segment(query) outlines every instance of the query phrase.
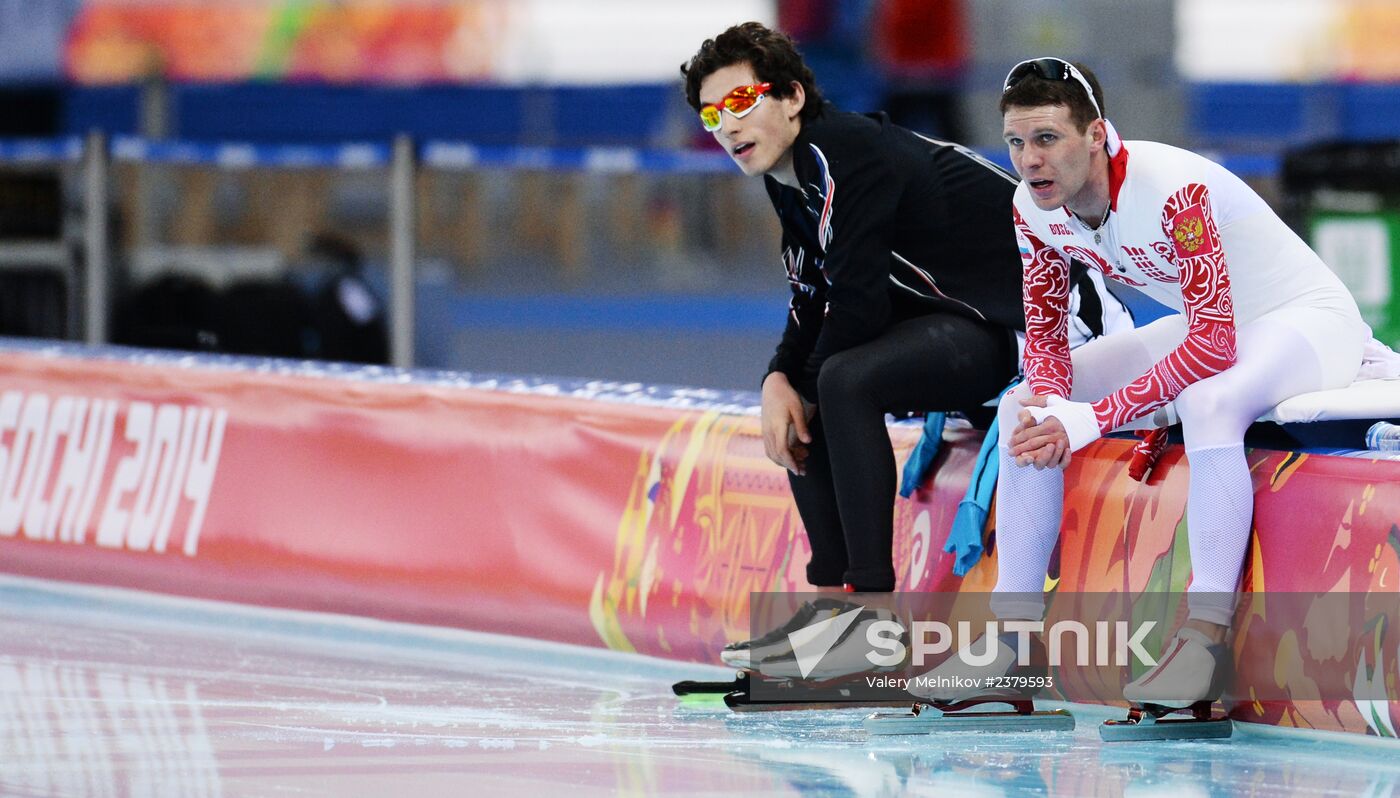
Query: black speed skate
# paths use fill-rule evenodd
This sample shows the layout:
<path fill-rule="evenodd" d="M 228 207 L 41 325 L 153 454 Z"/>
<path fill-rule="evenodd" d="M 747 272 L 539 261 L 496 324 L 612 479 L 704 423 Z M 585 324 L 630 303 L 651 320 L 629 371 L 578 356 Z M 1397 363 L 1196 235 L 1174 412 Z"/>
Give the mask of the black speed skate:
<path fill-rule="evenodd" d="M 859 606 L 838 598 L 820 598 L 804 603 L 792 617 L 780 626 L 754 639 L 732 643 L 724 647 L 720 653 L 720 658 L 725 664 L 740 670 L 753 668 L 757 663 L 771 656 L 787 654 L 792 651 L 789 635 L 825 618 L 835 617 Z"/>
<path fill-rule="evenodd" d="M 729 681 L 681 681 L 672 685 L 673 692 L 678 696 L 726 695 L 737 692 L 748 692 L 750 685 L 750 673 L 757 663 L 771 657 L 779 657 L 792 654 L 792 646 L 789 635 L 809 626 L 859 608 L 859 606 L 838 598 L 821 598 L 804 603 L 790 619 L 777 628 L 755 639 L 728 644 L 719 655 L 724 663 L 738 669 L 735 678 Z"/>
<path fill-rule="evenodd" d="M 820 614 L 807 625 L 789 633 L 788 651 L 765 657 L 749 671 L 750 677 L 745 688 L 725 695 L 725 704 L 737 712 L 833 708 L 902 706 L 909 702 L 908 694 L 892 694 L 888 685 L 881 683 L 880 678 L 901 669 L 903 662 L 877 666 L 866 657 L 871 651 L 868 634 L 875 623 L 895 621 L 895 615 L 887 609 L 847 604 L 844 612 L 824 618 Z M 904 636 L 901 641 L 907 647 L 908 639 Z"/>

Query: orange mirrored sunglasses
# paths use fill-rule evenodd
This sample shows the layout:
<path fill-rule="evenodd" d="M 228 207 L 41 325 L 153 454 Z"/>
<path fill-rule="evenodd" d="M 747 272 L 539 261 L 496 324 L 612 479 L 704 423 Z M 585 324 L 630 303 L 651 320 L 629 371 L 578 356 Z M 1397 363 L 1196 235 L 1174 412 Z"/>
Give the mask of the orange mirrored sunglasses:
<path fill-rule="evenodd" d="M 737 118 L 743 118 L 756 107 L 772 87 L 771 83 L 759 83 L 735 88 L 718 102 L 702 106 L 699 112 L 701 123 L 705 130 L 712 132 L 719 129 L 722 121 L 721 108 Z"/>

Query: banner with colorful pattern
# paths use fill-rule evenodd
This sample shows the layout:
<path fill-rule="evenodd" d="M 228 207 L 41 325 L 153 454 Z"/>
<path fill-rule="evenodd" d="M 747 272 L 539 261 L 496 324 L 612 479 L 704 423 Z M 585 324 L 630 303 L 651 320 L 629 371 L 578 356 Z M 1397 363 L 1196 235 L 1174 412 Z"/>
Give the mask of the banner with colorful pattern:
<path fill-rule="evenodd" d="M 535 637 L 700 662 L 715 662 L 721 645 L 747 636 L 750 592 L 803 590 L 808 547 L 781 468 L 766 460 L 753 408 L 703 399 L 703 393 L 522 380 L 128 352 L 5 345 L 0 357 L 0 570 L 10 573 L 289 608 L 329 611 Z M 1400 462 L 1256 450 L 1249 455 L 1256 491 L 1255 531 L 1244 586 L 1258 595 L 1328 592 L 1393 599 L 1400 576 Z M 1242 609 L 1235 651 L 1244 651 L 1232 714 L 1237 720 L 1395 736 L 1398 707 L 1367 697 L 1391 692 L 1400 670 L 1400 635 L 1378 602 L 1349 605 L 1344 623 L 1255 601 Z M 1190 582 L 1184 511 L 1188 465 L 1173 446 L 1145 485 L 1127 477 L 1133 441 L 1109 438 L 1077 454 L 1068 473 L 1062 540 L 1045 585 L 1054 595 L 1180 593 Z M 895 506 L 895 561 L 901 591 L 986 592 L 996 580 L 996 529 L 987 523 L 984 559 L 960 580 L 942 544 L 971 477 L 980 437 L 975 431 L 950 427 L 928 484 Z M 896 456 L 903 461 L 917 440 L 917 427 L 891 426 Z M 1317 690 L 1339 672 L 1357 689 L 1350 699 Z M 1055 688 L 1072 701 L 1099 694 L 1066 679 Z"/>
<path fill-rule="evenodd" d="M 81 84 L 132 83 L 151 77 L 194 82 L 297 81 L 390 85 L 470 82 L 572 84 L 593 83 L 659 83 L 675 81 L 677 64 L 703 40 L 741 19 L 773 20 L 773 0 L 713 0 L 678 13 L 670 5 L 632 0 L 360 0 L 84 0 L 69 30 L 65 60 L 67 77 Z"/>

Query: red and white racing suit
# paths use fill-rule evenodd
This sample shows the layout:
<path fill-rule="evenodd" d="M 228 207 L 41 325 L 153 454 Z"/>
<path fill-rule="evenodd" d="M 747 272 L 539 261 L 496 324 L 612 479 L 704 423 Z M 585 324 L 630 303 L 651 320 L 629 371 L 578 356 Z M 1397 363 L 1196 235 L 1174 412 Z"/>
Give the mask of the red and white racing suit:
<path fill-rule="evenodd" d="M 1252 322 L 1287 309 L 1312 309 L 1310 323 L 1294 324 L 1311 345 L 1324 371 L 1315 390 L 1346 385 L 1354 378 L 1369 333 L 1348 290 L 1308 246 L 1243 181 L 1219 165 L 1193 153 L 1156 142 L 1129 141 L 1111 158 L 1111 196 L 1109 217 L 1093 230 L 1063 207 L 1045 212 L 1035 207 L 1024 184 L 1018 188 L 1013 204 L 1025 271 L 1024 285 L 1027 322 L 1026 373 L 1033 393 L 1070 398 L 1075 375 L 1065 338 L 1067 261 L 1073 257 L 1183 314 L 1122 334 L 1139 336 L 1156 358 L 1150 368 L 1127 376 L 1113 391 L 1091 399 L 1093 430 L 1082 423 L 1066 425 L 1074 448 L 1163 406 L 1188 386 L 1232 367 L 1237 356 L 1237 331 Z"/>
<path fill-rule="evenodd" d="M 1023 183 L 1014 196 L 1015 221 L 1023 258 L 1027 381 L 1001 401 L 1001 474 L 998 490 L 999 579 L 994 607 L 1001 617 L 1039 618 L 1043 578 L 1060 529 L 1064 482 L 1060 470 L 1018 466 L 1008 453 L 1024 399 L 1033 393 L 1048 396 L 1048 408 L 1029 408 L 1037 422 L 1053 415 L 1064 424 L 1072 450 L 1080 449 L 1106 432 L 1127 426 L 1165 426 L 1175 414 L 1182 422 L 1190 473 L 1187 518 L 1193 567 L 1190 616 L 1229 626 L 1236 587 L 1251 527 L 1253 490 L 1242 443 L 1247 426 L 1279 402 L 1302 393 L 1346 386 L 1356 377 L 1370 333 L 1347 289 L 1309 247 L 1240 178 L 1201 156 L 1159 143 L 1119 140 L 1110 132 L 1110 207 L 1101 226 L 1091 229 L 1066 209 L 1038 210 Z M 1145 326 L 1107 335 L 1071 352 L 1066 339 L 1068 262 L 1074 258 L 1178 311 Z"/>

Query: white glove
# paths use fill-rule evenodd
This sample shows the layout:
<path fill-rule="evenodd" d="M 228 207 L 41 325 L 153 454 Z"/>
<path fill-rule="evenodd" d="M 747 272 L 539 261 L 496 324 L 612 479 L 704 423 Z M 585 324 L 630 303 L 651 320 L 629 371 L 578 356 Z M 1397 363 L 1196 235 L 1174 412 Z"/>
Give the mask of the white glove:
<path fill-rule="evenodd" d="M 1091 404 L 1082 402 L 1074 402 L 1055 395 L 1047 396 L 1047 407 L 1026 407 L 1038 424 L 1051 416 L 1059 419 L 1067 434 L 1071 453 L 1077 451 L 1101 437 L 1101 432 Z"/>

